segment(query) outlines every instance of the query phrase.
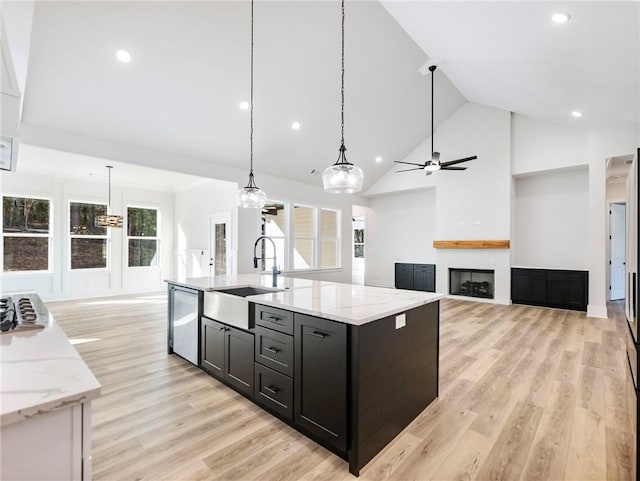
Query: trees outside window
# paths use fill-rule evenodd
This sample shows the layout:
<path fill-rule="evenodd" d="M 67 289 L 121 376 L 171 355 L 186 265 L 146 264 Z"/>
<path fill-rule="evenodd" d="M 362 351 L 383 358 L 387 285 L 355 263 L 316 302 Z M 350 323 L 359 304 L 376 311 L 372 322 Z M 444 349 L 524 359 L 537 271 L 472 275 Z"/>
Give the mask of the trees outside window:
<path fill-rule="evenodd" d="M 11 196 L 3 196 L 3 272 L 12 272 L 47 271 L 51 270 L 51 257 L 50 253 L 52 230 L 52 212 L 50 200 L 38 198 Z"/>
<path fill-rule="evenodd" d="M 158 265 L 158 210 L 153 208 L 127 207 L 127 229 L 128 263 L 128 267 L 149 267 Z"/>
<path fill-rule="evenodd" d="M 107 204 L 76 202 L 70 202 L 69 213 L 70 257 L 70 266 L 71 270 L 88 269 L 106 269 L 108 265 L 108 233 L 106 227 L 99 227 L 95 225 L 96 216 L 107 215 Z"/>

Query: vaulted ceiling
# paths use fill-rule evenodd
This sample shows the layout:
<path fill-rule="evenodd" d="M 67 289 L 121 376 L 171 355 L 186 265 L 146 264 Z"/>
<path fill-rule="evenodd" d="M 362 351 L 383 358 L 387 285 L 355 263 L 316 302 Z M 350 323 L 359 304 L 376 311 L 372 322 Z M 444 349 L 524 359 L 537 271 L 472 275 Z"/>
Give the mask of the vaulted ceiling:
<path fill-rule="evenodd" d="M 35 9 L 23 119 L 26 123 L 205 160 L 249 170 L 249 113 L 238 108 L 241 101 L 249 99 L 249 2 L 38 2 Z M 340 4 L 336 2 L 255 2 L 255 114 L 254 121 L 255 171 L 321 186 L 321 176 L 309 173 L 314 169 L 320 172 L 337 159 L 340 136 Z M 345 136 L 348 160 L 364 168 L 367 186 L 387 170 L 392 160 L 401 159 L 424 138 L 429 126 L 428 80 L 417 71 L 428 58 L 378 2 L 349 2 L 346 9 Z M 466 101 L 444 76 L 437 101 L 439 122 Z M 118 48 L 130 51 L 133 60 L 125 65 L 114 57 Z M 290 126 L 297 120 L 302 126 L 295 132 Z"/>
<path fill-rule="evenodd" d="M 585 112 L 580 125 L 639 125 L 640 2 L 514 2 L 384 1 L 347 1 L 346 20 L 345 131 L 348 159 L 365 170 L 365 189 L 426 138 L 429 131 L 429 79 L 417 71 L 427 62 L 437 62 L 436 126 L 468 100 L 554 122 L 577 122 L 569 116 L 572 109 Z M 249 1 L 176 2 L 52 1 L 35 2 L 23 116 L 24 123 L 246 169 L 249 147 L 249 115 L 237 106 L 249 97 Z M 255 7 L 255 171 L 321 186 L 319 172 L 336 160 L 339 146 L 340 6 L 337 1 L 257 1 Z M 565 26 L 550 23 L 552 11 L 570 12 L 571 19 Z M 115 59 L 117 49 L 129 50 L 133 60 L 127 65 Z M 302 124 L 298 131 L 290 129 L 294 120 Z"/>

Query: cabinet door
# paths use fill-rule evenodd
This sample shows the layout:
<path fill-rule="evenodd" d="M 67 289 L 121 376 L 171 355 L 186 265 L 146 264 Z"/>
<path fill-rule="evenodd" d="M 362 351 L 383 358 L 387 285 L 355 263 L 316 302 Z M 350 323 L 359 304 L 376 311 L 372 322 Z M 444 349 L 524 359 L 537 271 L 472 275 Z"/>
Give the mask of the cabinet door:
<path fill-rule="evenodd" d="M 346 452 L 346 425 L 347 405 L 346 401 L 347 381 L 347 326 L 341 323 L 299 314 L 295 314 L 294 322 L 295 330 L 295 371 L 294 384 L 295 388 L 294 419 L 298 426 L 341 451 Z"/>
<path fill-rule="evenodd" d="M 516 303 L 536 305 L 544 305 L 547 301 L 547 289 L 546 285 L 547 279 L 545 271 L 536 269 L 520 269 L 514 268 L 512 271 L 512 287 L 511 292 L 512 302 Z"/>
<path fill-rule="evenodd" d="M 413 264 L 397 263 L 395 265 L 395 287 L 398 289 L 414 289 L 414 268 Z"/>
<path fill-rule="evenodd" d="M 566 287 L 566 304 L 567 308 L 572 309 L 586 310 L 586 291 L 585 274 L 578 272 L 567 272 L 564 276 Z"/>
<path fill-rule="evenodd" d="M 225 377 L 226 381 L 242 393 L 253 396 L 254 376 L 254 338 L 253 334 L 227 326 L 225 340 Z"/>
<path fill-rule="evenodd" d="M 212 375 L 221 379 L 224 378 L 225 344 L 225 335 L 227 327 L 223 324 L 205 317 L 202 317 L 201 337 L 202 367 Z"/>
<path fill-rule="evenodd" d="M 436 290 L 435 270 L 436 268 L 435 264 L 430 264 L 426 265 L 426 269 L 427 267 L 426 289 L 424 289 L 428 292 L 435 292 Z"/>
<path fill-rule="evenodd" d="M 417 264 L 413 266 L 413 289 L 423 291 L 427 291 L 428 277 L 428 273 L 426 265 Z"/>
<path fill-rule="evenodd" d="M 531 270 L 530 274 L 530 285 L 529 296 L 531 304 L 538 305 L 545 305 L 547 302 L 547 273 L 543 270 Z"/>

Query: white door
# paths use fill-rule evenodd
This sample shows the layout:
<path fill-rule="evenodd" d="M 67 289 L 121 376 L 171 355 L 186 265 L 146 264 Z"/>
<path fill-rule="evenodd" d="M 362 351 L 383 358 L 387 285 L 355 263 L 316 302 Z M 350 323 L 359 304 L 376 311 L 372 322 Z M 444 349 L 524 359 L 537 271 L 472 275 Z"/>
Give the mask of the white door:
<path fill-rule="evenodd" d="M 611 287 L 610 292 L 610 300 L 617 300 L 625 298 L 625 217 L 626 209 L 625 204 L 615 203 L 610 205 L 610 283 Z"/>
<path fill-rule="evenodd" d="M 235 275 L 235 268 L 233 264 L 232 233 L 232 216 L 229 211 L 224 213 L 215 214 L 210 217 L 210 271 L 210 276 L 231 275 Z"/>

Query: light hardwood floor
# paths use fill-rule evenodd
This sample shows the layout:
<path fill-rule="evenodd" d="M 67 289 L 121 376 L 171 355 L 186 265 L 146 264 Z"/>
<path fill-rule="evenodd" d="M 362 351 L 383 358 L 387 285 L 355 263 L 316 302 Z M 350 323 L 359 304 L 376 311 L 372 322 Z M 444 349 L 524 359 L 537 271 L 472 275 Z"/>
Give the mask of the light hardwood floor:
<path fill-rule="evenodd" d="M 610 319 L 587 318 L 584 313 L 522 306 L 501 306 L 463 301 L 444 300 L 441 311 L 440 397 L 360 472 L 362 480 L 588 480 L 627 481 L 635 479 L 632 464 L 632 444 L 635 394 L 632 390 L 624 346 L 625 324 L 622 304 L 611 304 Z M 328 480 L 353 479 L 346 463 L 182 359 L 166 354 L 166 296 L 160 294 L 118 297 L 48 304 L 69 337 L 78 340 L 77 348 L 102 385 L 102 396 L 93 403 L 93 464 L 95 480 Z"/>

